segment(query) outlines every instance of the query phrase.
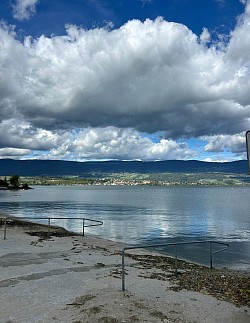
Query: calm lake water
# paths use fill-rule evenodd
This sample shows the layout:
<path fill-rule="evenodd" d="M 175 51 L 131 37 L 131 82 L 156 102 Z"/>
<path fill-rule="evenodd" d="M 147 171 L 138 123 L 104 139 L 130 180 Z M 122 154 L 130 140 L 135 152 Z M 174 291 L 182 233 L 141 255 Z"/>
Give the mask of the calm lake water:
<path fill-rule="evenodd" d="M 215 240 L 228 243 L 231 247 L 227 251 L 214 255 L 214 265 L 218 267 L 224 266 L 230 268 L 250 269 L 250 187 L 183 187 L 95 186 L 34 186 L 34 190 L 22 191 L 0 191 L 0 213 L 18 216 L 41 217 L 82 217 L 104 221 L 104 225 L 99 227 L 85 228 L 87 233 L 98 235 L 103 238 L 134 245 L 191 241 Z M 209 259 L 208 245 L 199 244 L 178 248 L 179 257 L 208 265 Z M 54 220 L 51 224 L 58 224 L 72 231 L 81 232 L 82 228 L 82 221 Z M 167 246 L 156 249 L 169 255 L 173 255 L 174 247 Z"/>

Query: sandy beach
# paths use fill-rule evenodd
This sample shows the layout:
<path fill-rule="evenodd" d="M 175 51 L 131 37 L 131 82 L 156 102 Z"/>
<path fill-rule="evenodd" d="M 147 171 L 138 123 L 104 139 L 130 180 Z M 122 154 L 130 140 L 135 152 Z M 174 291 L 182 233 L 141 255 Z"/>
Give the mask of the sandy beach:
<path fill-rule="evenodd" d="M 126 290 L 122 293 L 121 276 L 121 250 L 124 246 L 120 244 L 89 235 L 85 236 L 72 235 L 64 230 L 58 229 L 53 230 L 49 238 L 46 233 L 46 227 L 22 222 L 16 222 L 8 226 L 6 239 L 3 239 L 5 227 L 1 226 L 0 270 L 1 274 L 0 285 L 1 302 L 0 322 L 6 323 L 39 322 L 89 322 L 94 323 L 171 322 L 210 322 L 245 323 L 250 322 L 249 283 L 250 275 L 246 272 L 223 271 L 203 268 L 192 264 L 181 263 L 179 277 L 175 277 L 170 258 L 161 256 L 144 250 L 129 252 L 125 258 L 126 284 Z M 234 288 L 231 286 L 238 281 Z"/>

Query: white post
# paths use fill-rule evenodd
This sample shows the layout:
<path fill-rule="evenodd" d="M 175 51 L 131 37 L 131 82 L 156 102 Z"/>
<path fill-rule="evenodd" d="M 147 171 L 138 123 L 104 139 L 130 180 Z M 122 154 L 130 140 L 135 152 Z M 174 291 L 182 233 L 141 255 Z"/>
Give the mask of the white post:
<path fill-rule="evenodd" d="M 247 152 L 248 168 L 248 173 L 250 176 L 250 130 L 246 132 L 246 144 Z"/>

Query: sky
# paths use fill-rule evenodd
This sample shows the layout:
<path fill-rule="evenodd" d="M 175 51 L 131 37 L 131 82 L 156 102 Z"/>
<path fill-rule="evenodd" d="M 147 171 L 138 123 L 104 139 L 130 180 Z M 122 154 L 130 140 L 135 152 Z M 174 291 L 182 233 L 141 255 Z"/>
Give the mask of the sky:
<path fill-rule="evenodd" d="M 104 160 L 131 160 L 154 161 L 179 159 L 223 162 L 246 159 L 245 133 L 250 129 L 250 0 L 13 0 L 0 0 L 0 158 L 71 160 L 77 161 Z"/>

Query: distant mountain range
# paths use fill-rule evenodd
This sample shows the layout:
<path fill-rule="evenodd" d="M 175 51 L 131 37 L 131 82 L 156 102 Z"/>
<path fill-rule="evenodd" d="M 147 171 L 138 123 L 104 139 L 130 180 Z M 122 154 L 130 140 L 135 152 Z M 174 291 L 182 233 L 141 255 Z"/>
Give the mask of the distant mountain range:
<path fill-rule="evenodd" d="M 174 160 L 149 162 L 135 161 L 116 161 L 82 162 L 53 160 L 22 160 L 0 159 L 0 176 L 10 176 L 14 174 L 21 176 L 48 176 L 52 177 L 71 176 L 78 176 L 87 178 L 92 177 L 98 177 L 113 173 L 138 173 L 142 174 L 153 173 L 219 173 L 244 174 L 247 174 L 248 170 L 246 160 L 220 163 L 216 162 L 205 162 L 192 160 L 186 161 Z"/>

